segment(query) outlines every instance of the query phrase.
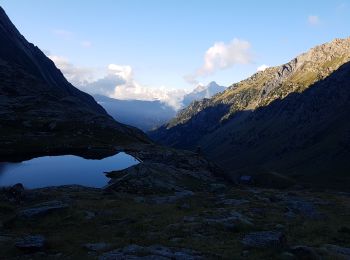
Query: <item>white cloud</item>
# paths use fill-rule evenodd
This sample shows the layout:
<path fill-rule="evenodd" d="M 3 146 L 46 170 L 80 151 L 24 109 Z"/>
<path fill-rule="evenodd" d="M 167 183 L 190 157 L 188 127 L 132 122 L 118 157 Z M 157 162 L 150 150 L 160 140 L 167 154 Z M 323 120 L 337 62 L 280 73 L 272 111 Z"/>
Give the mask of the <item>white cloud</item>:
<path fill-rule="evenodd" d="M 257 72 L 266 70 L 269 66 L 265 64 L 262 65 L 257 68 Z"/>
<path fill-rule="evenodd" d="M 313 15 L 309 15 L 308 18 L 308 23 L 313 26 L 319 25 L 320 24 L 320 20 L 319 16 Z"/>
<path fill-rule="evenodd" d="M 59 56 L 53 55 L 48 55 L 48 56 L 62 72 L 69 82 L 76 86 L 80 86 L 85 84 L 94 80 L 95 74 L 95 73 L 94 69 L 86 67 L 81 67 L 73 65 L 67 58 Z"/>
<path fill-rule="evenodd" d="M 102 78 L 100 78 L 90 82 L 86 82 L 85 84 L 81 85 L 77 85 L 78 88 L 82 90 L 91 94 L 99 94 L 111 97 L 113 96 L 116 86 L 122 85 L 126 83 L 126 81 L 122 78 L 118 76 L 111 73 L 108 73 L 107 75 Z"/>
<path fill-rule="evenodd" d="M 89 41 L 82 41 L 81 44 L 82 47 L 87 48 L 88 48 L 92 47 L 92 43 Z"/>
<path fill-rule="evenodd" d="M 126 80 L 124 81 L 132 81 L 133 79 L 133 71 L 131 67 L 132 66 L 127 65 L 123 65 L 109 64 L 108 66 L 108 70 L 113 74 L 118 76 L 124 79 Z"/>
<path fill-rule="evenodd" d="M 251 52 L 251 45 L 248 41 L 242 40 L 235 38 L 230 43 L 218 42 L 214 43 L 214 45 L 207 50 L 204 56 L 204 62 L 201 68 L 198 69 L 195 73 L 185 76 L 186 80 L 191 83 L 196 83 L 196 78 L 203 76 L 207 76 L 212 74 L 219 70 L 227 69 L 237 64 L 249 64 L 253 62 L 253 56 Z"/>
<path fill-rule="evenodd" d="M 115 86 L 114 92 L 109 96 L 118 99 L 126 99 L 149 100 L 159 100 L 177 109 L 181 108 L 183 96 L 187 93 L 185 90 L 175 89 L 170 89 L 165 87 L 155 88 L 142 85 L 135 81 L 133 77 L 133 72 L 131 67 L 126 65 L 122 66 L 123 65 L 110 64 L 108 67 L 110 73 L 124 80 L 121 84 Z"/>
<path fill-rule="evenodd" d="M 132 67 L 128 65 L 124 65 L 110 64 L 105 71 L 103 77 L 96 77 L 97 73 L 96 69 L 76 66 L 69 62 L 66 58 L 58 56 L 50 55 L 49 58 L 54 61 L 56 65 L 73 85 L 82 90 L 91 94 L 100 94 L 119 99 L 158 100 L 168 104 L 176 109 L 181 108 L 183 96 L 189 92 L 182 89 L 171 89 L 163 86 L 159 88 L 145 86 L 139 83 L 134 79 Z"/>

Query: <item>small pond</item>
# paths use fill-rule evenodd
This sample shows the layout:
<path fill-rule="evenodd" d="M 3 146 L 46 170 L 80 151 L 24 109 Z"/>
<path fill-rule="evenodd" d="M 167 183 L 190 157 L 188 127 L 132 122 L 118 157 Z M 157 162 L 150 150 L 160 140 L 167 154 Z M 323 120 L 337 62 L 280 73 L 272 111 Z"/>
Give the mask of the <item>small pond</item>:
<path fill-rule="evenodd" d="M 0 186 L 9 186 L 17 183 L 21 183 L 27 188 L 39 188 L 51 186 L 70 185 L 76 184 L 91 187 L 100 188 L 106 185 L 110 179 L 105 176 L 104 172 L 124 169 L 139 163 L 139 161 L 132 156 L 122 152 L 121 152 L 113 156 L 97 160 L 91 159 L 85 159 L 74 155 L 52 156 L 38 157 L 33 159 L 17 163 L 0 162 Z"/>

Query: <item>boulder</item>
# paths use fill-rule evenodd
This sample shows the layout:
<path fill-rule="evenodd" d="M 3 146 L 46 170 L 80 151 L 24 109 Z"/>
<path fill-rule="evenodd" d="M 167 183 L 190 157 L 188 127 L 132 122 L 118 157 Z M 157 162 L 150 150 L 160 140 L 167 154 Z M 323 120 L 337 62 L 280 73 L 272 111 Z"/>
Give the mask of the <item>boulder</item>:
<path fill-rule="evenodd" d="M 17 203 L 23 200 L 24 199 L 25 191 L 23 184 L 19 183 L 16 184 L 10 187 L 6 188 L 5 189 L 5 193 L 9 201 L 15 202 Z"/>

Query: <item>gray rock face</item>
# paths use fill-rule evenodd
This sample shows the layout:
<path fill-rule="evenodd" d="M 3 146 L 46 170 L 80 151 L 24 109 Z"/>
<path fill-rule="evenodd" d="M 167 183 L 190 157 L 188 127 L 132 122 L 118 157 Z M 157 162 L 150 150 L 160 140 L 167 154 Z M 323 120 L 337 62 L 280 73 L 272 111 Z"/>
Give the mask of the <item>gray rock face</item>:
<path fill-rule="evenodd" d="M 253 232 L 246 235 L 244 237 L 242 241 L 243 246 L 247 247 L 248 248 L 268 248 L 270 247 L 275 248 L 279 248 L 283 247 L 286 243 L 285 235 L 281 232 L 273 231 L 263 231 L 261 232 Z"/>
<path fill-rule="evenodd" d="M 56 211 L 64 209 L 68 207 L 68 205 L 61 203 L 63 202 L 57 201 L 51 201 L 47 202 L 39 204 L 36 205 L 31 208 L 25 209 L 20 211 L 18 215 L 22 218 L 32 218 L 45 215 Z"/>
<path fill-rule="evenodd" d="M 145 259 L 149 260 L 154 259 L 174 259 L 178 260 L 183 259 L 189 260 L 196 259 L 203 259 L 203 257 L 198 253 L 192 250 L 186 249 L 174 249 L 159 245 L 154 245 L 147 247 L 136 245 L 129 245 L 123 248 L 118 249 L 102 254 L 99 258 L 99 260 L 104 260 L 127 259 Z"/>
<path fill-rule="evenodd" d="M 34 251 L 40 250 L 44 248 L 46 241 L 45 237 L 40 235 L 28 235 L 30 236 L 26 236 L 16 241 L 15 244 L 16 247 L 23 250 Z"/>

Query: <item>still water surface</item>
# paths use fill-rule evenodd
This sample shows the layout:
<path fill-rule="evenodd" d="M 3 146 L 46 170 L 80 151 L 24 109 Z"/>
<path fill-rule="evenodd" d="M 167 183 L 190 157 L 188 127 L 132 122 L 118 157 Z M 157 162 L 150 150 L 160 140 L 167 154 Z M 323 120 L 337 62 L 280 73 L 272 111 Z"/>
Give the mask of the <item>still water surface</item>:
<path fill-rule="evenodd" d="M 122 152 L 116 154 L 116 155 L 98 160 L 85 159 L 81 157 L 71 155 L 55 156 L 50 156 L 40 157 L 18 163 L 7 163 L 0 162 L 0 186 L 9 186 L 17 183 L 21 183 L 27 188 L 38 188 L 51 186 L 68 185 L 76 184 L 91 187 L 101 188 L 107 184 L 109 180 L 104 173 L 105 172 L 125 169 L 140 162 L 132 156 Z"/>

